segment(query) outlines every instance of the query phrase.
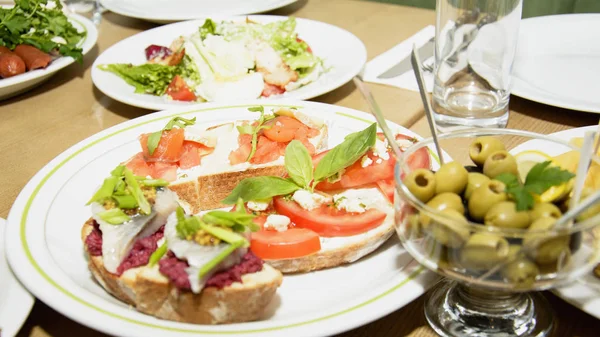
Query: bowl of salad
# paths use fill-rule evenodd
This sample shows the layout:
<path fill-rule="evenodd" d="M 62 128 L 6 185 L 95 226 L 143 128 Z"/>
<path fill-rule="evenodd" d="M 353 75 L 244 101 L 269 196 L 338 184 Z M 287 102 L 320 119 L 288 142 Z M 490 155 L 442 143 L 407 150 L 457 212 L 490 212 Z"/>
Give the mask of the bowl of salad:
<path fill-rule="evenodd" d="M 93 66 L 92 77 L 94 84 L 105 94 L 123 103 L 150 109 L 165 109 L 175 105 L 194 104 L 216 101 L 231 101 L 261 98 L 268 99 L 283 98 L 308 99 L 330 91 L 346 83 L 361 70 L 366 60 L 366 51 L 361 41 L 349 32 L 324 23 L 291 17 L 263 16 L 249 16 L 228 18 L 210 18 L 167 25 L 138 34 L 116 44 L 100 55 Z"/>

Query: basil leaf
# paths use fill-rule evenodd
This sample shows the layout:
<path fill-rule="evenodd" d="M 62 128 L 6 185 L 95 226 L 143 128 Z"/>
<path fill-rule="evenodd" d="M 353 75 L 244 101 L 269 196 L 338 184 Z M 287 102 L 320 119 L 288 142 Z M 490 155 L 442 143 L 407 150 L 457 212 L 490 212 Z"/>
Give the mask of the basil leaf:
<path fill-rule="evenodd" d="M 148 151 L 150 155 L 154 155 L 153 154 L 158 146 L 161 139 L 162 133 L 162 129 L 161 131 L 157 131 L 150 134 L 148 138 L 147 143 Z"/>
<path fill-rule="evenodd" d="M 278 177 L 268 176 L 263 176 L 259 177 L 253 177 L 242 180 L 226 198 L 222 202 L 222 203 L 231 205 L 236 203 L 240 197 L 243 201 L 264 200 L 269 199 L 275 196 L 286 195 L 292 193 L 302 188 L 292 181 Z"/>
<path fill-rule="evenodd" d="M 319 182 L 339 172 L 343 169 L 351 165 L 361 158 L 367 151 L 375 145 L 377 129 L 376 123 L 373 123 L 367 128 L 361 131 L 350 134 L 346 136 L 344 141 L 325 154 L 315 169 L 314 176 L 315 183 Z"/>
<path fill-rule="evenodd" d="M 157 250 L 153 252 L 149 259 L 148 266 L 152 267 L 165 255 L 168 250 L 167 242 L 164 242 L 161 246 L 157 248 Z"/>
<path fill-rule="evenodd" d="M 298 185 L 304 188 L 308 188 L 313 178 L 313 165 L 311 157 L 305 146 L 297 140 L 292 140 L 286 148 L 284 157 L 285 163 L 285 167 L 291 179 Z"/>
<path fill-rule="evenodd" d="M 118 208 L 114 208 L 109 210 L 101 212 L 97 214 L 102 220 L 112 225 L 117 225 L 121 224 L 130 220 L 131 218 L 120 209 Z"/>

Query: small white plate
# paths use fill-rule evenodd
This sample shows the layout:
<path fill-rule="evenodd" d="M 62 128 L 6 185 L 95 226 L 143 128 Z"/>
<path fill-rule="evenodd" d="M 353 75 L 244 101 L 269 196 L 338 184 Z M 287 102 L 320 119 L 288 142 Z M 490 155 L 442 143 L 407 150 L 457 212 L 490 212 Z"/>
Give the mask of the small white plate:
<path fill-rule="evenodd" d="M 229 16 L 262 13 L 289 5 L 298 0 L 189 0 L 147 0 L 143 1 L 135 0 L 100 0 L 101 4 L 110 11 L 126 16 L 145 20 L 157 23 L 167 23 L 204 18 L 208 16 Z"/>
<path fill-rule="evenodd" d="M 512 90 L 513 94 L 533 101 L 564 108 L 589 112 L 600 113 L 600 100 L 597 83 L 600 73 L 600 14 L 573 14 L 567 15 L 546 16 L 526 19 L 520 23 L 518 46 L 512 76 L 513 83 Z"/>
<path fill-rule="evenodd" d="M 425 272 L 398 243 L 398 239 L 394 237 L 372 254 L 352 264 L 311 273 L 284 276 L 284 280 L 262 321 L 214 326 L 186 324 L 163 320 L 137 312 L 108 294 L 93 280 L 87 266 L 80 235 L 82 224 L 90 217 L 90 210 L 84 204 L 104 176 L 118 164 L 139 151 L 137 138 L 140 134 L 162 128 L 169 119 L 176 115 L 198 118 L 196 124 L 213 125 L 238 120 L 256 118 L 256 113 L 248 112 L 247 107 L 262 105 L 268 109 L 277 106 L 295 106 L 306 113 L 323 118 L 329 125 L 328 144 L 334 147 L 349 133 L 363 129 L 375 119 L 366 113 L 342 107 L 312 102 L 290 101 L 278 101 L 276 105 L 261 101 L 253 101 L 237 105 L 210 104 L 194 109 L 186 108 L 149 114 L 109 128 L 75 145 L 54 159 L 37 173 L 21 192 L 10 211 L 7 235 L 8 259 L 15 272 L 30 291 L 55 310 L 80 323 L 109 334 L 139 337 L 166 335 L 177 337 L 196 335 L 206 336 L 210 335 L 277 336 L 299 337 L 331 335 L 357 327 L 384 316 L 407 304 L 425 292 L 437 278 L 433 273 Z M 396 124 L 389 122 L 393 130 L 417 137 L 414 133 Z"/>
<path fill-rule="evenodd" d="M 51 62 L 45 69 L 39 69 L 26 72 L 23 74 L 4 79 L 0 79 L 0 100 L 4 100 L 29 90 L 47 80 L 59 70 L 71 64 L 76 61 L 71 57 L 60 57 Z M 74 14 L 67 14 L 70 21 L 77 30 L 87 32 L 86 36 L 79 44 L 82 50 L 84 56 L 89 52 L 96 43 L 98 36 L 98 32 L 94 24 L 88 19 L 80 15 Z"/>
<path fill-rule="evenodd" d="M 142 32 L 119 42 L 106 50 L 98 57 L 94 63 L 92 71 L 92 80 L 98 89 L 111 98 L 126 104 L 152 110 L 165 110 L 170 108 L 206 104 L 173 101 L 166 98 L 145 94 L 134 93 L 134 87 L 129 85 L 120 77 L 112 73 L 98 69 L 98 64 L 123 63 L 142 64 L 146 62 L 144 49 L 151 44 L 170 45 L 173 40 L 179 36 L 192 34 L 203 24 L 204 20 L 196 20 L 177 23 L 163 26 Z M 298 100 L 306 100 L 324 94 L 337 88 L 348 82 L 361 71 L 366 61 L 367 55 L 365 46 L 358 38 L 349 32 L 338 27 L 321 22 L 297 18 L 296 30 L 299 37 L 303 39 L 308 43 L 315 54 L 323 59 L 327 67 L 332 67 L 329 71 L 323 74 L 314 82 L 302 87 L 279 96 L 262 100 L 278 100 L 282 98 Z M 286 16 L 250 16 L 250 19 L 262 23 L 286 20 Z M 242 18 L 222 17 L 212 17 L 213 20 L 239 20 Z"/>
<path fill-rule="evenodd" d="M 13 274 L 8 265 L 5 254 L 5 234 L 6 220 L 0 218 L 0 331 L 0 335 L 9 337 L 16 335 L 28 316 L 34 303 L 34 298 L 19 282 Z"/>

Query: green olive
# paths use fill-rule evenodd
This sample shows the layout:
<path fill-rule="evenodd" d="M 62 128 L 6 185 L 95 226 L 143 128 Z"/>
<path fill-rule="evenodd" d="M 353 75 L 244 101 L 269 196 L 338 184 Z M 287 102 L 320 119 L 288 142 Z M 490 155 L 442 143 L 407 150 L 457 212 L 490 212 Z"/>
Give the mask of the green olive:
<path fill-rule="evenodd" d="M 600 213 L 600 203 L 598 203 L 591 206 L 588 208 L 577 217 L 577 221 L 583 221 L 592 217 L 599 213 Z M 581 201 L 593 194 L 595 192 L 593 189 L 589 188 L 584 188 L 581 193 Z"/>
<path fill-rule="evenodd" d="M 446 192 L 450 192 L 458 194 L 461 194 L 464 190 L 467 184 L 468 172 L 462 165 L 457 162 L 450 162 L 442 165 L 439 169 L 435 174 L 435 193 L 438 194 Z"/>
<path fill-rule="evenodd" d="M 530 212 L 531 220 L 532 222 L 537 220 L 537 219 L 545 217 L 549 217 L 557 219 L 561 217 L 562 213 L 558 207 L 552 203 L 536 203 Z"/>
<path fill-rule="evenodd" d="M 490 269 L 500 262 L 507 258 L 509 253 L 509 244 L 507 240 L 501 236 L 489 233 L 474 233 L 468 240 L 463 247 L 461 253 L 461 264 L 467 268 L 477 270 L 483 270 Z"/>
<path fill-rule="evenodd" d="M 454 209 L 448 208 L 437 214 L 432 216 L 432 220 L 430 227 L 431 235 L 442 245 L 452 248 L 460 248 L 469 238 L 469 232 L 466 219 L 462 213 L 460 213 Z"/>
<path fill-rule="evenodd" d="M 523 229 L 528 227 L 531 223 L 530 214 L 526 211 L 517 211 L 515 202 L 509 201 L 504 201 L 495 204 L 489 209 L 485 215 L 484 220 L 485 225 L 504 228 L 518 228 Z"/>
<path fill-rule="evenodd" d="M 469 199 L 471 195 L 474 190 L 490 180 L 490 178 L 485 175 L 481 173 L 472 172 L 474 173 L 469 173 L 468 176 L 467 185 L 464 194 L 465 199 Z"/>
<path fill-rule="evenodd" d="M 434 196 L 426 205 L 438 211 L 442 211 L 446 209 L 453 209 L 457 211 L 462 214 L 464 214 L 465 209 L 460 196 L 454 193 L 446 192 Z M 431 215 L 426 212 L 421 212 L 420 218 L 423 229 L 428 229 L 431 219 L 430 220 Z"/>
<path fill-rule="evenodd" d="M 526 258 L 518 258 L 504 266 L 501 271 L 501 275 L 509 282 L 521 286 L 527 286 L 533 284 L 536 278 L 540 273 L 540 271 L 536 264 Z"/>
<path fill-rule="evenodd" d="M 483 136 L 477 138 L 471 145 L 469 149 L 469 153 L 470 157 L 474 163 L 481 166 L 491 154 L 497 151 L 505 150 L 504 144 L 498 139 L 494 137 L 490 136 Z"/>
<path fill-rule="evenodd" d="M 512 244 L 509 247 L 508 259 L 516 259 L 520 253 L 522 249 L 522 246 L 517 244 Z"/>
<path fill-rule="evenodd" d="M 507 200 L 507 196 L 505 190 L 505 186 L 501 181 L 491 180 L 484 183 L 473 191 L 468 201 L 468 208 L 470 216 L 477 221 L 482 221 L 485 215 L 494 204 Z"/>
<path fill-rule="evenodd" d="M 497 151 L 491 154 L 486 160 L 483 167 L 483 173 L 487 176 L 493 179 L 499 175 L 505 173 L 510 173 L 518 177 L 518 172 L 516 159 L 510 154 L 506 151 L 502 150 L 503 151 Z"/>
<path fill-rule="evenodd" d="M 540 264 L 548 264 L 556 262 L 560 259 L 563 259 L 570 253 L 569 248 L 569 244 L 570 240 L 568 235 L 557 235 L 552 233 L 553 227 L 556 219 L 548 217 L 538 219 L 532 223 L 528 230 L 533 233 L 527 235 L 523 241 L 523 245 L 527 254 L 536 262 Z"/>
<path fill-rule="evenodd" d="M 427 169 L 420 168 L 415 170 L 411 172 L 404 178 L 403 182 L 414 196 L 421 201 L 425 203 L 429 201 L 436 193 L 436 180 L 433 172 Z"/>

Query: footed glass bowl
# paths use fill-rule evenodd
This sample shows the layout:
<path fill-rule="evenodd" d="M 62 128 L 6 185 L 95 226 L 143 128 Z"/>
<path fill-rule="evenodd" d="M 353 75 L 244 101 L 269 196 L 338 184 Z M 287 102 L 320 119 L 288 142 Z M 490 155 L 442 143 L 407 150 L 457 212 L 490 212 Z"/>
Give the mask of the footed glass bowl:
<path fill-rule="evenodd" d="M 461 190 L 457 196 L 441 198 L 443 202 L 423 202 L 412 193 L 407 184 L 428 185 L 431 180 L 416 178 L 410 167 L 411 155 L 427 146 L 434 164 L 433 172 L 440 168 L 435 161 L 435 146 L 431 137 L 415 144 L 406 150 L 396 165 L 396 194 L 395 198 L 396 230 L 405 248 L 416 260 L 429 269 L 445 277 L 429 294 L 425 304 L 425 314 L 432 328 L 442 336 L 547 336 L 552 329 L 553 315 L 543 296 L 535 292 L 574 280 L 589 272 L 600 260 L 600 255 L 594 230 L 600 222 L 600 215 L 591 215 L 586 219 L 561 229 L 554 228 L 552 217 L 557 218 L 561 213 L 529 210 L 517 217 L 509 211 L 499 217 L 506 221 L 484 223 L 485 212 L 476 216 L 470 214 L 479 212 L 477 203 L 482 204 L 504 191 L 503 184 L 486 184 L 490 191 L 476 193 L 470 190 L 469 200 Z M 565 142 L 540 134 L 508 129 L 471 129 L 440 135 L 440 145 L 448 155 L 444 158 L 446 163 L 454 161 L 474 172 L 481 171 L 471 160 L 468 153 L 470 144 L 479 136 L 493 136 L 502 141 L 510 154 L 514 155 L 526 151 L 540 151 L 528 153 L 532 163 L 546 155 L 551 157 L 579 149 Z M 573 180 L 557 187 L 543 196 L 564 212 L 569 199 Z M 464 179 L 459 176 L 439 175 L 442 182 Z M 528 159 L 523 154 L 520 158 L 521 165 L 527 165 Z M 455 209 L 455 211 L 441 211 L 443 207 Z M 578 158 L 578 153 L 572 152 L 572 158 Z M 457 212 L 465 216 L 456 216 Z"/>

